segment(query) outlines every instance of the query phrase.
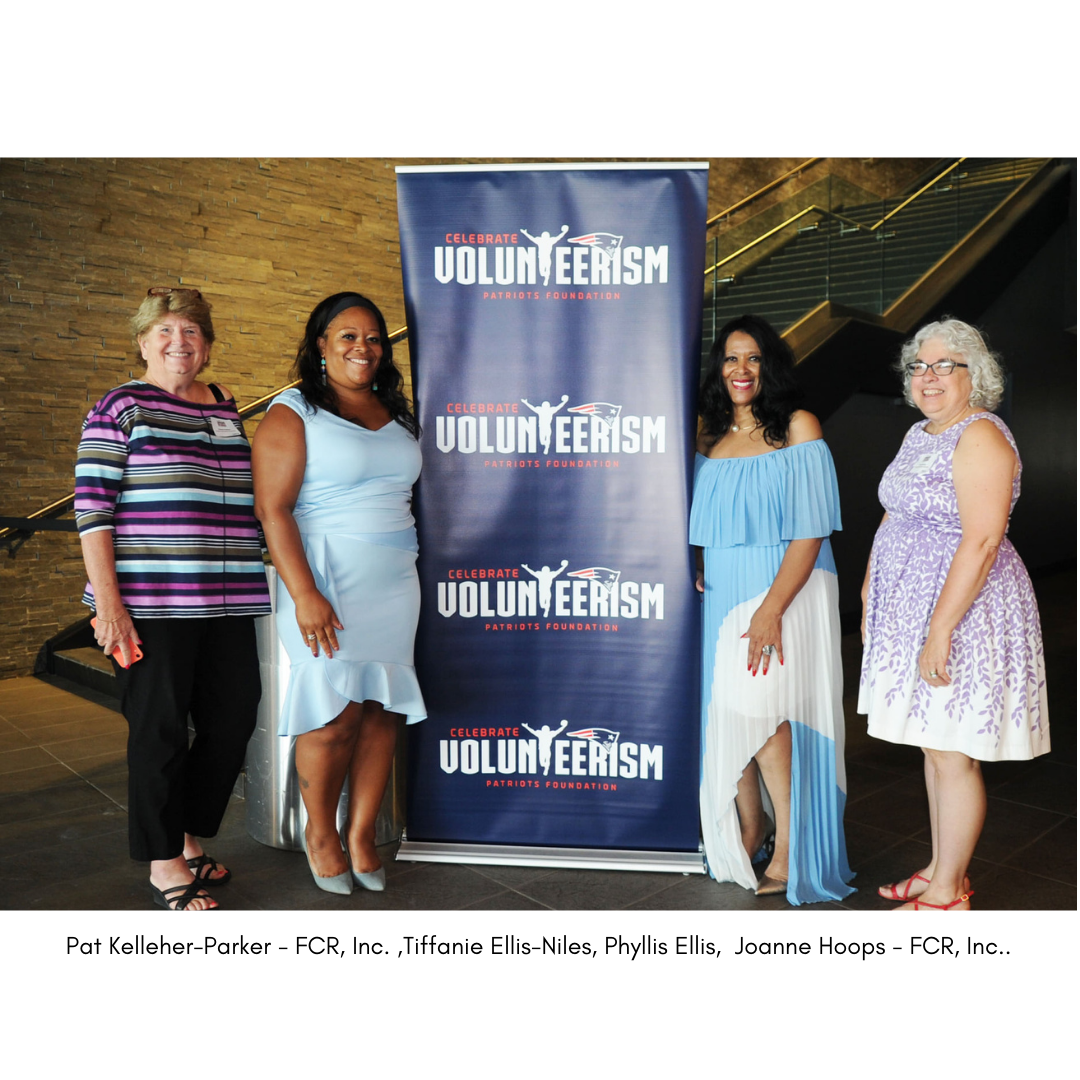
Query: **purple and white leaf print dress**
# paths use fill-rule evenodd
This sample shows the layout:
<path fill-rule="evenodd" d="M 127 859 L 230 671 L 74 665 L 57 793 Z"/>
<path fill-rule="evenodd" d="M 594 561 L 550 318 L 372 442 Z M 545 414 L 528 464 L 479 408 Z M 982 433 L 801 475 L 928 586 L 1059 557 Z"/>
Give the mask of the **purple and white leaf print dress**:
<path fill-rule="evenodd" d="M 935 436 L 925 431 L 927 420 L 913 425 L 879 485 L 879 499 L 889 515 L 877 531 L 872 551 L 858 712 L 868 714 L 868 733 L 883 740 L 943 751 L 959 751 L 976 760 L 1026 760 L 1050 751 L 1042 637 L 1034 594 L 1026 569 L 1011 542 L 1004 538 L 984 586 L 952 634 L 947 686 L 932 687 L 920 678 L 917 664 L 932 614 L 961 539 L 961 526 L 952 474 L 953 454 L 962 434 L 973 421 L 990 421 L 1004 434 L 1015 454 L 1017 445 L 1004 422 L 992 414 L 979 411 Z M 1020 493 L 1019 471 L 1014 481 L 1010 514 Z"/>

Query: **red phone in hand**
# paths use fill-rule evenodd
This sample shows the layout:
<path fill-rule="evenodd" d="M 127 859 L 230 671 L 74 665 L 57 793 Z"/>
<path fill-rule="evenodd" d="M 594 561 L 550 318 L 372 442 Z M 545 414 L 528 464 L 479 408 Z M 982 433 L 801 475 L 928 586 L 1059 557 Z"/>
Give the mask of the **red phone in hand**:
<path fill-rule="evenodd" d="M 121 649 L 118 645 L 112 654 L 113 658 L 125 669 L 131 665 L 124 663 L 123 653 Z M 134 663 L 143 658 L 143 654 L 137 643 L 132 643 L 133 653 L 131 663 Z M 90 625 L 96 629 L 97 619 L 95 617 L 90 620 Z"/>

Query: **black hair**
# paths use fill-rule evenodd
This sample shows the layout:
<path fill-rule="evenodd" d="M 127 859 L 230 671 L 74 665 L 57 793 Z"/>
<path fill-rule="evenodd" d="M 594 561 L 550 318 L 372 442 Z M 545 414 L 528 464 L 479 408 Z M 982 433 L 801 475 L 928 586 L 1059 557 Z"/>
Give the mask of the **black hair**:
<path fill-rule="evenodd" d="M 755 420 L 764 430 L 765 439 L 770 445 L 781 447 L 785 445 L 792 415 L 799 406 L 802 394 L 794 373 L 795 361 L 792 349 L 766 320 L 751 314 L 744 314 L 727 322 L 721 329 L 711 348 L 700 388 L 699 411 L 702 422 L 701 433 L 710 446 L 715 444 L 731 426 L 734 410 L 722 373 L 728 337 L 739 331 L 753 338 L 760 352 L 759 391 L 750 405 Z"/>
<path fill-rule="evenodd" d="M 300 391 L 308 405 L 340 416 L 337 399 L 332 387 L 324 381 L 322 359 L 317 339 L 325 336 L 327 328 L 337 314 L 352 307 L 359 307 L 371 312 L 377 320 L 382 346 L 382 354 L 377 371 L 373 393 L 387 408 L 392 419 L 402 425 L 416 438 L 420 437 L 421 429 L 402 391 L 403 377 L 393 362 L 393 351 L 384 317 L 379 309 L 372 301 L 357 293 L 341 292 L 327 297 L 316 306 L 309 317 L 297 353 L 292 372 L 293 377 L 300 380 Z"/>

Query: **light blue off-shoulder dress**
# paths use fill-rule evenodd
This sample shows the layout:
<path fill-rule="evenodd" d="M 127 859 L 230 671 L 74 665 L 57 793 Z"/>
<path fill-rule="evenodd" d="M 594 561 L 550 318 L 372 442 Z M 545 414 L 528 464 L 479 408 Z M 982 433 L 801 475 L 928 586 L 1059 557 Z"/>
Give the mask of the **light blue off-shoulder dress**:
<path fill-rule="evenodd" d="M 705 576 L 700 811 L 706 859 L 711 877 L 754 889 L 758 880 L 741 841 L 735 794 L 742 771 L 784 720 L 791 722 L 792 737 L 791 830 L 787 900 L 793 904 L 840 899 L 852 893 L 843 827 L 846 788 L 837 576 L 828 536 L 841 527 L 837 482 L 831 455 L 823 440 L 815 440 L 749 458 L 711 459 L 697 454 L 689 542 L 704 549 Z M 783 666 L 774 655 L 767 675 L 747 671 L 747 641 L 742 637 L 773 582 L 791 540 L 824 538 L 812 573 L 782 618 Z M 772 806 L 763 787 L 766 810 Z"/>
<path fill-rule="evenodd" d="M 409 724 L 426 718 L 426 710 L 414 669 L 414 643 L 421 597 L 416 569 L 417 539 L 411 508 L 412 489 L 421 469 L 421 452 L 415 439 L 396 421 L 372 431 L 307 405 L 297 388 L 277 396 L 269 408 L 285 406 L 294 410 L 305 423 L 306 463 L 303 481 L 293 513 L 317 587 L 330 603 L 345 629 L 336 632 L 340 648 L 331 659 L 313 656 L 297 625 L 293 600 L 282 583 L 277 590 L 277 630 L 292 662 L 277 734 L 287 736 L 303 734 L 329 723 L 352 701 L 378 700 L 390 712 L 404 714 Z"/>

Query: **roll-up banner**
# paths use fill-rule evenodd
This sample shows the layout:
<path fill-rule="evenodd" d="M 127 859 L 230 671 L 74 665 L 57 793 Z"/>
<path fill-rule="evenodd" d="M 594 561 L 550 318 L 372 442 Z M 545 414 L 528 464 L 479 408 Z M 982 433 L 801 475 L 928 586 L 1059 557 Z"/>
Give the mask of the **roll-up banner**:
<path fill-rule="evenodd" d="M 703 293 L 707 168 L 706 163 L 398 167 L 398 206 L 407 321 L 424 466 L 416 497 L 422 601 L 416 660 L 429 718 L 410 730 L 407 833 L 399 858 L 700 870 L 698 815 L 700 608 L 687 536 Z"/>

